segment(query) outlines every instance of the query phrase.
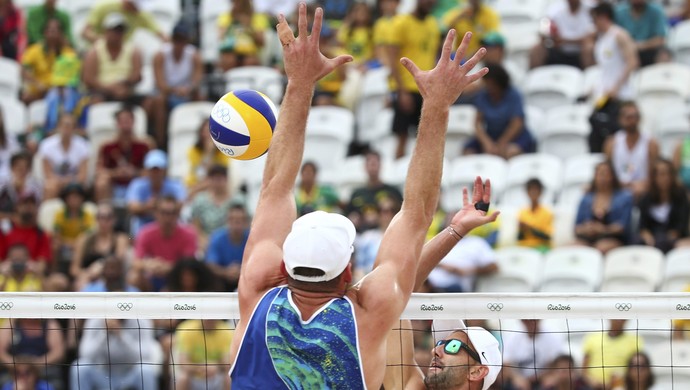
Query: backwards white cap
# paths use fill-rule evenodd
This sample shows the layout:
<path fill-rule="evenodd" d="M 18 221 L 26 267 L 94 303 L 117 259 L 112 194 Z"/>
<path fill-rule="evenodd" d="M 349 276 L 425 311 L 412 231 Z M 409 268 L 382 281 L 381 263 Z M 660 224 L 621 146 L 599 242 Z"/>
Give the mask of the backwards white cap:
<path fill-rule="evenodd" d="M 432 331 L 435 340 L 447 339 L 454 331 L 462 331 L 466 333 L 474 349 L 480 357 L 481 363 L 489 369 L 488 373 L 484 378 L 482 390 L 486 390 L 493 384 L 501 370 L 502 366 L 502 359 L 498 340 L 488 331 L 481 327 L 467 327 L 463 321 L 459 320 L 434 320 L 432 324 Z"/>
<path fill-rule="evenodd" d="M 356 230 L 352 222 L 343 215 L 321 211 L 316 211 L 307 214 L 294 221 L 292 228 L 283 245 L 283 258 L 287 272 L 295 280 L 310 282 L 318 282 L 332 280 L 342 273 L 349 263 L 354 249 L 353 245 L 356 234 Z M 305 267 L 318 269 L 324 272 L 324 276 L 311 277 L 296 275 L 293 270 L 298 267 Z"/>

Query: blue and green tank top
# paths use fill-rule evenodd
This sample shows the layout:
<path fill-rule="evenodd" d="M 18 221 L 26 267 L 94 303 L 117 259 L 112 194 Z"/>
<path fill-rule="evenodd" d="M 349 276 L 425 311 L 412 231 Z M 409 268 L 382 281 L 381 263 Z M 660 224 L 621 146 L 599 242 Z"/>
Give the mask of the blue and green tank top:
<path fill-rule="evenodd" d="M 357 333 L 357 326 L 352 302 L 346 297 L 333 299 L 319 310 L 308 321 L 302 321 L 300 312 L 292 301 L 290 290 L 286 286 L 273 288 L 267 292 L 257 305 L 250 319 L 233 366 L 230 372 L 233 389 L 302 389 L 306 390 L 341 389 L 345 390 L 366 389 L 361 362 Z"/>

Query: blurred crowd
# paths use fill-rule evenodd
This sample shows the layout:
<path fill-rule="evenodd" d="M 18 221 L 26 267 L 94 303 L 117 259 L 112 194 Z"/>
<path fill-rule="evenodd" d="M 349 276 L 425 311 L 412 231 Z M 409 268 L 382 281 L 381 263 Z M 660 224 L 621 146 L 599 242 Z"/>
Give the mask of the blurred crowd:
<path fill-rule="evenodd" d="M 235 292 L 253 210 L 251 189 L 244 182 L 242 162 L 232 162 L 218 151 L 207 133 L 208 121 L 198 117 L 185 155 L 172 154 L 171 111 L 198 101 L 213 102 L 225 92 L 224 74 L 243 67 L 260 66 L 282 71 L 279 51 L 272 30 L 279 12 L 292 19 L 298 1 L 220 0 L 210 39 L 199 1 L 182 1 L 186 13 L 172 23 L 159 19 L 148 0 L 104 0 L 90 4 L 84 16 L 51 0 L 28 6 L 21 1 L 0 0 L 0 73 L 16 64 L 21 80 L 13 80 L 12 71 L 0 76 L 1 83 L 19 87 L 0 90 L 0 291 L 171 292 Z M 557 244 L 590 246 L 605 254 L 618 247 L 637 244 L 655 247 L 664 253 L 689 245 L 690 135 L 679 136 L 668 153 L 661 150 L 660 143 L 645 127 L 642 108 L 635 101 L 634 73 L 643 68 L 676 61 L 668 43 L 669 30 L 690 20 L 690 2 L 548 0 L 528 31 L 533 34 L 523 63 L 508 54 L 512 36 L 503 28 L 500 1 L 464 0 L 372 1 L 308 1 L 311 11 L 320 4 L 328 22 L 322 33 L 321 49 L 327 54 L 352 53 L 355 63 L 326 76 L 318 85 L 312 104 L 355 110 L 368 73 L 386 68 L 388 76 L 385 107 L 393 112 L 388 128 L 395 142 L 388 150 L 378 143 L 352 142 L 350 154 L 359 154 L 361 181 L 345 192 L 315 161 L 304 161 L 295 195 L 299 215 L 316 210 L 343 212 L 359 229 L 353 261 L 356 280 L 372 270 L 381 237 L 403 201 L 400 184 L 387 182 L 382 168 L 407 156 L 421 109 L 421 95 L 397 59 L 406 55 L 424 69 L 435 64 L 442 35 L 451 28 L 474 32 L 466 60 L 481 47 L 488 49 L 482 63 L 491 71 L 456 102 L 477 110 L 471 134 L 455 151 L 458 157 L 493 155 L 509 164 L 516 156 L 541 152 L 537 133 L 531 127 L 523 92 L 526 73 L 554 64 L 583 69 L 598 67 L 600 75 L 578 99 L 592 113 L 588 146 L 597 163 L 581 166 L 589 182 L 583 183 L 568 241 Z M 16 319 L 0 330 L 0 365 L 5 389 L 132 389 L 225 387 L 232 324 L 212 320 L 166 321 L 103 320 L 71 321 Z M 583 339 L 581 356 L 564 355 L 555 334 L 539 330 L 539 321 L 524 321 L 524 329 L 503 338 L 504 360 L 526 369 L 505 369 L 504 389 L 651 389 L 649 358 L 640 352 L 642 343 L 613 320 L 609 331 Z M 501 272 L 494 250 L 508 243 L 546 253 L 556 246 L 554 202 L 542 177 L 526 177 L 519 192 L 526 200 L 511 221 L 507 216 L 463 239 L 432 273 L 423 289 L 433 292 L 475 292 L 478 279 Z M 441 231 L 461 203 L 439 205 L 428 238 Z M 574 364 L 602 364 L 618 366 L 610 371 L 590 370 L 575 378 Z M 29 122 L 17 130 L 16 104 L 29 108 Z M 172 174 L 170 165 L 186 159 L 187 172 Z M 203 41 L 216 41 L 210 55 L 203 54 Z M 106 103 L 113 103 L 105 118 L 95 113 Z M 107 124 L 102 133 L 94 131 L 94 121 Z M 535 367 L 552 367 L 537 376 Z M 417 341 L 428 354 L 427 339 Z"/>

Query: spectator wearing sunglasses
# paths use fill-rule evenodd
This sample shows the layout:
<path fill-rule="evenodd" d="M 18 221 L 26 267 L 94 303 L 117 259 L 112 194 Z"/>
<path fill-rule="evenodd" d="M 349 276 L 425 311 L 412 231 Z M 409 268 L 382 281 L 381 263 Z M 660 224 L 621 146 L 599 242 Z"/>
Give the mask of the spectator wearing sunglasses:
<path fill-rule="evenodd" d="M 384 388 L 427 389 L 445 388 L 443 389 L 488 390 L 501 372 L 501 353 L 498 340 L 488 331 L 480 327 L 467 327 L 461 320 L 435 320 L 432 326 L 435 342 L 426 376 L 424 376 L 421 369 L 414 360 L 414 352 L 413 333 L 410 321 L 401 321 L 400 330 L 394 330 L 389 334 L 387 354 L 387 368 L 384 381 Z"/>

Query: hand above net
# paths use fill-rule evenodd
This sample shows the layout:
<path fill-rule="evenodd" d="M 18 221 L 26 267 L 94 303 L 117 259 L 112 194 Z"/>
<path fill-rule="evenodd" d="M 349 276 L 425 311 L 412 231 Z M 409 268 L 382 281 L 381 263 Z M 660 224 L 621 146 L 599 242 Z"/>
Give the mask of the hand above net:
<path fill-rule="evenodd" d="M 463 188 L 463 206 L 452 218 L 450 224 L 460 235 L 464 236 L 477 227 L 490 223 L 496 220 L 500 212 L 493 212 L 489 215 L 487 211 L 490 204 L 491 194 L 491 184 L 489 178 L 484 181 L 479 176 L 475 178 L 472 201 L 470 202 L 467 188 Z"/>

